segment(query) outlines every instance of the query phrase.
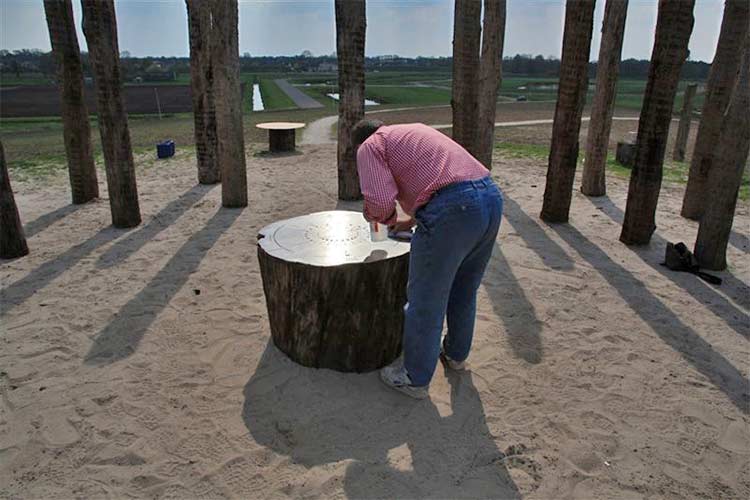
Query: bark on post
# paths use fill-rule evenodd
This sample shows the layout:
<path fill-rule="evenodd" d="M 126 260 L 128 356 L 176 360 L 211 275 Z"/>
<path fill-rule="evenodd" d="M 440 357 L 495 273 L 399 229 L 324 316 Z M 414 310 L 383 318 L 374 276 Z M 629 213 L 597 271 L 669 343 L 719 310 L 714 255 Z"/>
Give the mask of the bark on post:
<path fill-rule="evenodd" d="M 714 150 L 719 139 L 720 130 L 731 93 L 734 87 L 740 63 L 743 41 L 750 26 L 750 3 L 746 0 L 726 0 L 720 34 L 714 59 L 711 66 L 706 88 L 706 94 L 692 158 L 681 213 L 683 217 L 699 221 L 705 207 L 708 175 L 713 165 Z"/>
<path fill-rule="evenodd" d="M 356 156 L 351 137 L 351 131 L 355 124 L 364 117 L 365 81 L 364 57 L 365 51 L 366 17 L 365 0 L 335 0 L 336 32 L 336 40 L 338 64 L 338 83 L 340 96 L 338 108 L 338 138 L 337 157 L 338 179 L 338 197 L 342 200 L 358 200 L 362 198 L 356 163 Z"/>
<path fill-rule="evenodd" d="M 350 372 L 364 372 L 377 369 L 390 363 L 400 354 L 409 259 L 409 244 L 391 241 L 371 243 L 367 224 L 359 213 L 334 211 L 308 215 L 274 223 L 259 232 L 258 257 L 274 344 L 294 361 L 304 366 Z"/>
<path fill-rule="evenodd" d="M 222 191 L 222 206 L 229 208 L 244 207 L 248 205 L 246 162 L 243 129 L 238 37 L 238 7 L 237 0 L 212 0 L 211 13 L 213 23 L 210 36 L 212 69 L 213 68 L 218 146 L 218 159 L 221 169 Z"/>
<path fill-rule="evenodd" d="M 479 116 L 477 129 L 477 157 L 488 169 L 492 169 L 492 155 L 494 139 L 494 127 L 497 104 L 497 96 L 502 78 L 502 64 L 506 11 L 506 0 L 484 0 L 484 15 L 482 35 L 482 51 L 480 61 L 479 96 L 478 112 Z"/>
<path fill-rule="evenodd" d="M 692 117 L 693 105 L 693 99 L 697 88 L 697 84 L 689 84 L 686 88 L 684 95 L 683 106 L 681 112 L 678 130 L 673 153 L 673 161 L 684 161 Z"/>
<path fill-rule="evenodd" d="M 615 102 L 619 69 L 628 4 L 628 0 L 607 0 L 602 27 L 602 35 L 596 74 L 596 89 L 594 95 L 588 132 L 581 189 L 582 193 L 589 196 L 605 196 L 606 190 L 605 169 L 607 158 L 610 132 Z"/>
<path fill-rule="evenodd" d="M 694 0 L 660 0 L 659 5 L 654 45 L 649 70 L 649 75 L 638 127 L 636 157 L 630 180 L 626 209 L 620 240 L 627 245 L 647 245 L 655 229 L 655 215 L 661 184 L 664 157 L 674 101 L 681 69 L 688 54 L 688 43 L 694 23 L 693 12 Z"/>
<path fill-rule="evenodd" d="M 84 80 L 79 47 L 76 34 L 71 0 L 44 0 L 45 13 L 53 54 L 57 68 L 58 85 L 60 89 L 64 139 L 73 204 L 85 203 L 99 196 L 99 191 L 90 130 L 89 117 L 84 98 Z"/>
<path fill-rule="evenodd" d="M 220 181 L 220 170 L 218 161 L 216 119 L 213 84 L 213 71 L 210 42 L 211 32 L 211 0 L 185 0 L 188 16 L 192 100 L 194 120 L 194 130 L 199 184 L 214 184 Z"/>
<path fill-rule="evenodd" d="M 477 149 L 478 139 L 477 127 L 479 116 L 480 41 L 481 31 L 481 15 L 482 3 L 477 0 L 455 0 L 454 23 L 452 97 L 451 101 L 452 111 L 452 138 L 476 157 L 480 156 Z"/>
<path fill-rule="evenodd" d="M 29 252 L 24 233 L 12 191 L 2 143 L 0 141 L 0 258 L 8 259 L 20 257 L 28 254 Z"/>
<path fill-rule="evenodd" d="M 113 0 L 82 0 L 83 20 L 83 29 L 87 42 L 91 66 L 95 79 L 100 133 L 105 162 L 108 190 L 113 226 L 124 228 L 137 226 L 141 222 L 136 181 L 127 116 L 121 91 L 121 80 L 115 11 Z"/>
<path fill-rule="evenodd" d="M 714 154 L 714 167 L 709 171 L 708 183 L 709 189 L 705 197 L 708 201 L 701 219 L 694 251 L 700 265 L 708 269 L 721 270 L 727 268 L 726 251 L 734 216 L 738 193 L 744 169 L 747 168 L 748 155 L 750 151 L 750 78 L 750 35 L 748 35 L 740 74 L 723 122 Z"/>
<path fill-rule="evenodd" d="M 595 4 L 595 0 L 568 0 L 566 4 L 566 12 L 558 95 L 553 126 L 553 131 L 543 205 L 540 217 L 547 222 L 567 222 L 568 218 L 579 148 L 578 140 L 580 129 L 582 112 L 586 97 L 588 82 L 588 65 Z"/>

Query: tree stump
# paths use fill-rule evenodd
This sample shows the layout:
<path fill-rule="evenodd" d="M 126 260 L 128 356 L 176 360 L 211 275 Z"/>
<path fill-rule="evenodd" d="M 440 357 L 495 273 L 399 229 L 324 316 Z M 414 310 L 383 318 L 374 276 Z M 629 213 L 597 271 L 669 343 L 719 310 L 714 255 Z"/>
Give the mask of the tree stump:
<path fill-rule="evenodd" d="M 358 212 L 328 211 L 276 222 L 262 229 L 259 234 L 258 257 L 274 344 L 294 361 L 306 367 L 327 368 L 344 372 L 367 372 L 383 367 L 391 362 L 400 354 L 408 274 L 409 244 L 392 240 L 371 243 L 368 224 Z"/>
<path fill-rule="evenodd" d="M 635 160 L 636 150 L 636 144 L 631 142 L 618 142 L 616 149 L 616 161 L 620 164 L 627 167 L 632 167 Z"/>
<path fill-rule="evenodd" d="M 256 125 L 256 128 L 268 130 L 269 142 L 269 148 L 270 152 L 290 152 L 295 151 L 295 141 L 296 129 L 304 127 L 305 123 L 287 122 L 270 122 L 268 123 L 261 123 Z"/>

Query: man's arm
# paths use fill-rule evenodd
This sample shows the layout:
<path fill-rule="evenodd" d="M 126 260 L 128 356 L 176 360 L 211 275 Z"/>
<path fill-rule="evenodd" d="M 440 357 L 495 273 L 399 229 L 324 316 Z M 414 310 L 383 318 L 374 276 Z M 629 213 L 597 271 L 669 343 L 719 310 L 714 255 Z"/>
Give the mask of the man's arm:
<path fill-rule="evenodd" d="M 389 226 L 397 221 L 396 201 L 398 190 L 395 180 L 386 162 L 381 148 L 374 144 L 366 143 L 360 146 L 357 153 L 357 165 L 361 189 L 364 199 L 364 216 L 369 221 L 375 221 Z"/>

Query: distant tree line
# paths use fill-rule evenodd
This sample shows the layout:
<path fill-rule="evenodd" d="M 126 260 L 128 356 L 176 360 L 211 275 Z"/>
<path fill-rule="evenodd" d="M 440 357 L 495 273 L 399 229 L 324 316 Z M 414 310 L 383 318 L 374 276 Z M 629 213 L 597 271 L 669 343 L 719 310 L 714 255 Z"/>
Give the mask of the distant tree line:
<path fill-rule="evenodd" d="M 308 50 L 299 55 L 291 56 L 252 56 L 246 52 L 240 59 L 241 72 L 335 72 L 337 63 L 336 55 L 313 56 Z M 189 74 L 189 57 L 132 57 L 125 51 L 121 56 L 121 69 L 126 81 L 167 79 L 164 75 Z M 55 65 L 50 53 L 36 49 L 0 50 L 0 74 L 20 77 L 24 74 L 39 74 L 53 81 L 55 77 Z M 426 57 L 408 58 L 392 55 L 366 58 L 365 65 L 367 71 L 450 71 L 452 67 L 452 57 Z M 560 59 L 538 55 L 517 55 L 503 59 L 503 73 L 554 78 L 559 77 Z M 620 62 L 620 77 L 625 78 L 646 78 L 648 74 L 649 60 L 626 59 Z M 683 67 L 681 78 L 692 80 L 706 80 L 711 64 L 701 61 L 687 61 Z M 83 52 L 82 59 L 85 75 L 90 76 L 88 53 Z M 589 77 L 594 78 L 597 64 L 592 61 L 589 65 Z"/>

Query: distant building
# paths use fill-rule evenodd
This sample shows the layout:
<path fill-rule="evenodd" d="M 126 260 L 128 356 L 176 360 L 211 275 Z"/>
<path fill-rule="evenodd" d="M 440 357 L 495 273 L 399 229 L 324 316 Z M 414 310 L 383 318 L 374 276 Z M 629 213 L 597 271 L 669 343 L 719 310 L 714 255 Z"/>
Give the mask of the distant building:
<path fill-rule="evenodd" d="M 337 63 L 325 62 L 321 62 L 323 63 L 318 64 L 316 71 L 321 72 L 334 72 L 338 71 L 338 67 Z"/>
<path fill-rule="evenodd" d="M 154 62 L 147 68 L 142 76 L 142 80 L 147 81 L 172 81 L 176 80 L 176 76 L 175 72 L 170 70 L 169 68 L 165 68 L 161 63 Z"/>

